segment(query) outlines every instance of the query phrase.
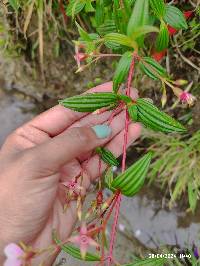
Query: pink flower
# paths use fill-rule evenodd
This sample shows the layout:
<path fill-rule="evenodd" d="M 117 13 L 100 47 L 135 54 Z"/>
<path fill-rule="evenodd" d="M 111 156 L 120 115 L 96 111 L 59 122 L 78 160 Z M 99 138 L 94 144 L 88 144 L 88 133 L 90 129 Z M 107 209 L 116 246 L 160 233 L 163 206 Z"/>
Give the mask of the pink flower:
<path fill-rule="evenodd" d="M 195 103 L 194 102 L 196 99 L 193 95 L 185 91 L 184 91 L 180 94 L 179 98 L 182 103 L 186 103 L 190 106 L 191 106 Z"/>
<path fill-rule="evenodd" d="M 80 247 L 81 255 L 84 260 L 87 252 L 87 250 L 90 245 L 95 247 L 99 247 L 99 244 L 91 238 L 88 234 L 87 228 L 85 224 L 83 224 L 80 229 L 80 232 L 78 236 L 73 236 L 68 239 L 68 241 L 79 245 Z"/>
<path fill-rule="evenodd" d="M 83 53 L 79 51 L 79 47 L 77 45 L 75 48 L 75 53 L 74 57 L 78 66 L 79 69 L 81 65 L 81 62 L 87 58 L 87 54 Z"/>
<path fill-rule="evenodd" d="M 13 243 L 10 243 L 5 247 L 4 252 L 7 258 L 3 265 L 4 266 L 21 266 L 23 262 L 23 257 L 25 254 L 25 252 L 17 245 Z"/>

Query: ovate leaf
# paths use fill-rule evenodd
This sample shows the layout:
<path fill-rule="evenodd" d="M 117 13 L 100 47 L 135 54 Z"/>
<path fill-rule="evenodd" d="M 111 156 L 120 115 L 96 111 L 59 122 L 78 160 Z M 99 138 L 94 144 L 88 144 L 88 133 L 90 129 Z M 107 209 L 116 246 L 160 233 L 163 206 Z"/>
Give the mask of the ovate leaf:
<path fill-rule="evenodd" d="M 132 37 L 133 33 L 136 29 L 145 25 L 147 25 L 148 21 L 149 5 L 149 0 L 136 0 L 132 13 L 132 14 L 129 21 L 127 28 L 127 35 L 131 37 Z"/>
<path fill-rule="evenodd" d="M 150 57 L 143 57 L 139 64 L 140 66 L 140 68 L 146 75 L 155 80 L 159 79 L 159 77 L 157 76 L 166 77 L 167 75 L 166 71 L 157 61 Z"/>
<path fill-rule="evenodd" d="M 176 29 L 187 29 L 188 27 L 186 20 L 183 14 L 177 7 L 169 5 L 166 5 L 166 12 L 163 18 L 165 22 L 169 24 L 171 26 Z"/>
<path fill-rule="evenodd" d="M 144 183 L 146 175 L 148 171 L 150 163 L 152 156 L 152 152 L 149 152 L 130 167 L 123 173 L 116 177 L 112 183 L 111 185 L 111 189 L 117 190 L 121 191 L 123 195 L 130 197 L 134 196 L 142 187 Z"/>
<path fill-rule="evenodd" d="M 99 154 L 101 159 L 106 163 L 111 166 L 118 166 L 119 164 L 118 160 L 115 157 L 112 153 L 112 152 L 107 149 L 103 147 L 98 147 L 95 149 L 98 154 Z"/>
<path fill-rule="evenodd" d="M 113 88 L 114 92 L 117 92 L 119 88 L 120 84 L 124 82 L 128 75 L 130 66 L 132 61 L 132 54 L 129 50 L 128 52 L 124 53 L 121 58 L 117 66 L 113 79 Z"/>
<path fill-rule="evenodd" d="M 138 121 L 143 123 L 145 126 L 154 130 L 166 133 L 177 132 L 182 133 L 186 132 L 186 128 L 173 118 L 161 111 L 154 105 L 149 101 L 145 99 L 141 98 L 137 100 L 138 117 Z"/>
<path fill-rule="evenodd" d="M 60 104 L 67 108 L 80 112 L 92 112 L 99 109 L 104 107 L 108 107 L 110 108 L 115 105 L 116 105 L 119 99 L 118 97 L 119 96 L 114 93 L 104 92 L 106 93 L 90 93 L 82 95 L 75 96 L 59 101 Z"/>
<path fill-rule="evenodd" d="M 66 11 L 68 16 L 70 16 L 74 17 L 74 15 L 78 14 L 85 6 L 85 2 L 84 2 L 80 0 L 70 0 L 68 5 L 67 7 L 67 11 Z"/>
<path fill-rule="evenodd" d="M 126 46 L 131 47 L 133 48 L 137 46 L 137 45 L 134 40 L 132 40 L 127 36 L 122 34 L 116 33 L 111 33 L 104 36 L 105 41 L 110 41 L 110 42 Z"/>
<path fill-rule="evenodd" d="M 158 18 L 162 18 L 164 15 L 166 11 L 166 7 L 164 1 L 165 0 L 150 0 L 150 5 L 154 13 Z"/>
<path fill-rule="evenodd" d="M 160 52 L 161 51 L 162 51 L 168 47 L 169 41 L 169 32 L 166 24 L 162 21 L 160 27 L 160 31 L 156 41 L 156 51 Z"/>
<path fill-rule="evenodd" d="M 114 20 L 109 20 L 111 19 L 107 20 L 101 25 L 97 28 L 98 33 L 102 36 L 103 36 L 110 33 L 116 32 L 116 26 Z"/>

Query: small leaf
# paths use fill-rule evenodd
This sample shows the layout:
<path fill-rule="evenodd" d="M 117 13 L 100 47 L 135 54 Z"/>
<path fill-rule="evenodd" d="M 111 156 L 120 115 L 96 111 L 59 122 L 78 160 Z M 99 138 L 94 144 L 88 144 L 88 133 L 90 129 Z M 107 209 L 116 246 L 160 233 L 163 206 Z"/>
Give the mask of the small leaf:
<path fill-rule="evenodd" d="M 158 28 L 153 26 L 148 25 L 144 25 L 144 26 L 139 27 L 134 30 L 132 34 L 132 39 L 136 40 L 137 38 L 142 36 L 148 33 L 155 32 L 159 32 Z"/>
<path fill-rule="evenodd" d="M 130 167 L 123 173 L 116 177 L 112 183 L 111 185 L 111 189 L 117 190 L 121 191 L 123 195 L 130 197 L 134 196 L 141 188 L 143 186 L 147 172 L 148 171 L 152 155 L 152 152 L 149 152 Z"/>
<path fill-rule="evenodd" d="M 88 12 L 94 12 L 95 10 L 92 5 L 91 1 L 89 0 L 87 0 L 85 6 L 85 10 L 86 14 Z"/>
<path fill-rule="evenodd" d="M 116 33 L 110 33 L 104 36 L 105 41 L 110 41 L 110 42 L 126 46 L 134 48 L 137 46 L 136 42 L 128 37 L 128 36 L 122 34 Z"/>
<path fill-rule="evenodd" d="M 136 29 L 136 28 L 141 27 L 148 24 L 147 23 L 149 18 L 149 0 L 136 0 L 132 13 L 132 14 L 129 21 L 127 28 L 127 35 L 131 37 Z"/>
<path fill-rule="evenodd" d="M 146 75 L 155 80 L 158 80 L 159 78 L 159 76 L 164 77 L 168 76 L 167 75 L 166 71 L 157 61 L 152 58 L 148 57 L 143 57 L 139 64 L 141 69 Z"/>
<path fill-rule="evenodd" d="M 138 114 L 137 105 L 136 104 L 132 104 L 128 106 L 128 112 L 130 117 L 132 121 L 136 122 L 138 118 Z"/>
<path fill-rule="evenodd" d="M 158 52 L 162 51 L 168 47 L 169 43 L 169 32 L 166 24 L 162 21 L 160 27 L 160 31 L 158 36 L 156 40 L 156 51 Z"/>
<path fill-rule="evenodd" d="M 67 108 L 80 112 L 92 112 L 101 108 L 106 107 L 110 107 L 117 104 L 118 100 L 119 100 L 118 95 L 117 95 L 114 93 L 104 92 L 106 93 L 90 93 L 82 95 L 75 96 L 59 101 L 60 104 Z"/>
<path fill-rule="evenodd" d="M 98 147 L 95 149 L 98 154 L 99 154 L 101 159 L 106 163 L 112 166 L 118 166 L 119 164 L 118 160 L 115 157 L 112 153 L 112 152 L 105 148 L 101 147 Z"/>
<path fill-rule="evenodd" d="M 177 121 L 165 113 L 161 111 L 154 105 L 147 100 L 142 98 L 141 98 L 137 100 L 138 117 L 138 121 L 142 122 L 145 126 L 154 130 L 166 133 L 177 132 L 182 133 L 186 132 L 186 128 Z"/>
<path fill-rule="evenodd" d="M 174 28 L 177 29 L 187 29 L 188 27 L 186 20 L 183 14 L 177 7 L 169 5 L 166 5 L 166 12 L 163 19 L 164 19 L 164 21 Z"/>
<path fill-rule="evenodd" d="M 92 40 L 90 37 L 90 35 L 76 22 L 75 22 L 78 29 L 79 34 L 82 40 L 84 41 L 91 42 Z"/>
<path fill-rule="evenodd" d="M 107 34 L 116 32 L 117 28 L 116 30 L 116 26 L 114 20 L 109 20 L 111 19 L 107 20 L 101 25 L 97 28 L 98 33 L 102 36 L 106 35 Z"/>
<path fill-rule="evenodd" d="M 84 2 L 80 0 L 70 0 L 69 4 L 67 6 L 67 10 L 66 12 L 68 16 L 70 16 L 74 17 L 74 15 L 78 14 L 85 6 L 85 2 Z"/>
<path fill-rule="evenodd" d="M 150 0 L 150 5 L 153 10 L 154 14 L 159 18 L 162 18 L 164 15 L 166 11 L 166 7 L 164 1 L 165 0 Z"/>
<path fill-rule="evenodd" d="M 129 70 L 132 60 L 132 54 L 129 50 L 128 52 L 124 53 L 121 58 L 117 66 L 113 79 L 113 91 L 116 92 L 118 91 L 120 84 L 124 82 L 128 75 Z"/>
<path fill-rule="evenodd" d="M 64 246 L 59 238 L 58 240 L 58 237 L 55 231 L 56 230 L 53 230 L 52 237 L 56 244 L 60 246 L 63 251 L 68 254 L 77 259 L 82 260 L 83 260 L 81 254 L 80 249 L 71 245 L 67 244 L 64 244 Z M 99 255 L 95 254 L 94 254 L 87 252 L 85 257 L 84 261 L 100 261 L 101 259 Z"/>

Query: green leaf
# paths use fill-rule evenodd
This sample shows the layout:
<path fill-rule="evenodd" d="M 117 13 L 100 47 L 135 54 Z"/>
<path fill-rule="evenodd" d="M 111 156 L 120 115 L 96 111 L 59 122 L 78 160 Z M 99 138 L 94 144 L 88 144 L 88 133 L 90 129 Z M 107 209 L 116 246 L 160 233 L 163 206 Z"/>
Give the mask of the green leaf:
<path fill-rule="evenodd" d="M 111 19 L 107 20 L 101 25 L 97 28 L 98 33 L 102 36 L 103 36 L 110 33 L 116 32 L 116 26 L 114 20 L 109 20 Z"/>
<path fill-rule="evenodd" d="M 109 165 L 114 166 L 119 166 L 119 162 L 118 161 L 112 153 L 112 152 L 105 148 L 101 147 L 97 147 L 95 150 L 100 156 L 100 157 L 103 161 Z"/>
<path fill-rule="evenodd" d="M 113 91 L 116 92 L 118 91 L 120 84 L 124 82 L 128 75 L 130 66 L 132 61 L 132 54 L 129 50 L 128 52 L 124 53 L 121 58 L 117 66 L 113 79 Z"/>
<path fill-rule="evenodd" d="M 176 29 L 187 29 L 188 27 L 186 20 L 183 14 L 177 7 L 169 5 L 166 5 L 166 12 L 163 18 L 165 22 L 169 24 L 171 26 Z"/>
<path fill-rule="evenodd" d="M 111 107 L 114 105 L 116 105 L 119 99 L 117 94 L 113 93 L 106 92 L 104 93 L 91 93 L 75 96 L 59 101 L 60 104 L 67 108 L 80 112 L 92 112 L 101 108 L 106 107 Z"/>
<path fill-rule="evenodd" d="M 97 27 L 99 27 L 102 23 L 103 25 L 104 17 L 104 1 L 102 0 L 97 0 L 96 3 L 96 8 L 95 19 Z"/>
<path fill-rule="evenodd" d="M 126 46 L 130 47 L 135 48 L 137 45 L 135 41 L 130 39 L 128 36 L 122 34 L 116 33 L 109 33 L 104 36 L 105 41 L 110 41 L 110 42 Z"/>
<path fill-rule="evenodd" d="M 155 80 L 158 80 L 159 78 L 159 76 L 164 77 L 168 76 L 167 75 L 166 71 L 157 61 L 150 57 L 143 57 L 139 64 L 140 68 L 146 75 Z"/>
<path fill-rule="evenodd" d="M 193 214 L 195 210 L 197 205 L 198 195 L 198 189 L 194 187 L 193 181 L 190 181 L 188 184 L 188 198 L 191 211 L 192 209 Z"/>
<path fill-rule="evenodd" d="M 154 13 L 158 18 L 162 18 L 165 15 L 166 11 L 166 7 L 164 1 L 165 0 L 150 0 L 150 5 Z"/>
<path fill-rule="evenodd" d="M 137 106 L 136 104 L 130 104 L 132 105 L 128 105 L 128 112 L 130 117 L 132 121 L 137 121 L 138 117 L 138 113 Z"/>
<path fill-rule="evenodd" d="M 67 7 L 67 11 L 66 12 L 68 16 L 70 16 L 74 17 L 74 15 L 78 14 L 85 6 L 85 2 L 84 2 L 80 0 L 70 0 L 70 1 Z"/>
<path fill-rule="evenodd" d="M 132 14 L 129 21 L 127 28 L 127 35 L 131 37 L 132 37 L 134 32 L 136 29 L 145 25 L 147 25 L 147 24 L 149 17 L 149 0 L 136 0 L 132 13 Z"/>
<path fill-rule="evenodd" d="M 160 27 L 160 31 L 156 41 L 156 51 L 160 52 L 161 51 L 162 51 L 168 47 L 169 43 L 169 32 L 166 24 L 162 21 Z"/>
<path fill-rule="evenodd" d="M 123 193 L 122 194 L 127 196 L 130 197 L 134 196 L 142 187 L 144 183 L 147 172 L 149 168 L 150 163 L 152 156 L 152 152 L 149 152 L 130 167 L 123 173 L 116 177 L 112 183 L 111 185 L 111 189 L 119 190 Z"/>
<path fill-rule="evenodd" d="M 138 117 L 138 121 L 143 123 L 145 126 L 154 130 L 166 133 L 177 132 L 182 133 L 186 132 L 186 128 L 173 118 L 161 111 L 154 105 L 149 101 L 145 99 L 141 98 L 137 100 Z"/>
<path fill-rule="evenodd" d="M 94 12 L 95 10 L 92 5 L 91 0 L 86 0 L 85 9 L 86 14 L 88 12 Z"/>
<path fill-rule="evenodd" d="M 132 39 L 136 40 L 137 38 L 147 34 L 147 33 L 154 32 L 159 32 L 159 29 L 156 27 L 148 25 L 144 25 L 144 26 L 139 27 L 134 30 L 132 34 Z"/>
<path fill-rule="evenodd" d="M 10 0 L 8 1 L 10 6 L 17 12 L 20 6 L 19 1 L 17 0 Z"/>
<path fill-rule="evenodd" d="M 78 29 L 79 34 L 81 38 L 83 41 L 87 41 L 91 42 L 93 40 L 89 37 L 91 36 L 84 30 L 83 29 L 77 22 L 75 22 Z"/>
<path fill-rule="evenodd" d="M 60 246 L 63 251 L 68 254 L 77 259 L 82 260 L 80 249 L 71 245 L 67 244 L 65 244 L 63 245 L 60 239 L 58 239 L 57 235 L 55 231 L 55 229 L 52 234 L 52 237 L 56 244 Z M 94 254 L 87 252 L 84 261 L 100 261 L 101 259 L 99 255 L 95 254 Z"/>

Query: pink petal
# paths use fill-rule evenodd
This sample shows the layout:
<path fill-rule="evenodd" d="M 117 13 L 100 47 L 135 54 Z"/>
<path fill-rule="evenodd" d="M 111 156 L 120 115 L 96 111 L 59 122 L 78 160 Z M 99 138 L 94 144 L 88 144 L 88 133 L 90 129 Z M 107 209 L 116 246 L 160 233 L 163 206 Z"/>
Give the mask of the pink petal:
<path fill-rule="evenodd" d="M 22 261 L 18 259 L 8 259 L 4 262 L 3 266 L 21 266 L 22 265 Z"/>
<path fill-rule="evenodd" d="M 88 247 L 88 243 L 84 244 L 81 244 L 80 248 L 81 256 L 84 260 L 87 252 Z"/>
<path fill-rule="evenodd" d="M 89 237 L 88 236 L 88 241 L 89 245 L 97 247 L 99 247 L 99 245 L 96 241 Z"/>
<path fill-rule="evenodd" d="M 15 259 L 19 257 L 24 255 L 24 251 L 17 245 L 15 243 L 11 243 L 9 244 L 5 247 L 4 252 L 7 258 Z"/>
<path fill-rule="evenodd" d="M 79 244 L 80 246 L 81 240 L 80 236 L 73 236 L 69 238 L 68 237 L 68 241 L 72 243 Z"/>

